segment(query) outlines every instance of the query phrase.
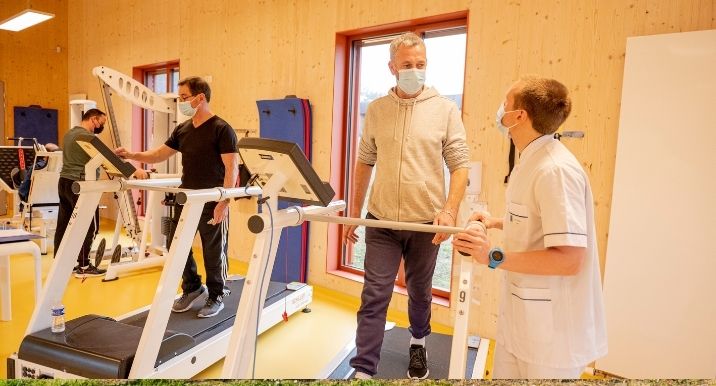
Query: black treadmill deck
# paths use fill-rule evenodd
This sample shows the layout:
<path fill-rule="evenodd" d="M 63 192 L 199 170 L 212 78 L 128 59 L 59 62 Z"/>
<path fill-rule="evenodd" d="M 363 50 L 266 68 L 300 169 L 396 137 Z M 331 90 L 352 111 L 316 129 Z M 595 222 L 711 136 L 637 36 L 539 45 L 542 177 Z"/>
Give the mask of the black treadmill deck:
<path fill-rule="evenodd" d="M 384 333 L 384 340 L 382 345 L 378 370 L 375 379 L 406 379 L 409 362 L 409 345 L 411 334 L 407 328 L 396 327 Z M 447 379 L 448 375 L 452 341 L 452 336 L 438 333 L 432 333 L 426 337 L 426 347 L 428 354 L 429 379 Z M 353 376 L 353 370 L 349 362 L 356 354 L 355 347 L 328 377 L 330 379 L 344 379 L 348 376 Z M 470 379 L 475 365 L 478 349 L 468 348 L 465 379 Z"/>
<path fill-rule="evenodd" d="M 17 358 L 89 378 L 106 378 L 119 379 L 128 378 L 129 373 L 149 311 L 147 310 L 119 321 L 96 315 L 86 315 L 67 322 L 65 332 L 60 334 L 52 333 L 49 328 L 27 336 L 22 340 Z M 243 278 L 239 280 L 227 280 L 226 284 L 232 292 L 223 299 L 225 307 L 218 315 L 210 318 L 199 318 L 195 315 L 204 304 L 200 301 L 185 313 L 171 313 L 155 365 L 160 365 L 233 326 L 243 286 Z M 264 307 L 279 301 L 294 291 L 286 290 L 286 283 L 270 282 Z"/>

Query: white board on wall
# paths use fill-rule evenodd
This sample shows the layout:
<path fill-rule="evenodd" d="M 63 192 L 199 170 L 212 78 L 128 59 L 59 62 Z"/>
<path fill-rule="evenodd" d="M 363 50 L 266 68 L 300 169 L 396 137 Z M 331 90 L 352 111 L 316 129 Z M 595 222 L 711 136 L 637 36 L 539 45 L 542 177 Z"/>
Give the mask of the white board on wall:
<path fill-rule="evenodd" d="M 596 362 L 597 369 L 629 378 L 716 378 L 716 30 L 628 38 L 627 43 L 622 99 L 604 286 L 609 346 L 609 355 Z"/>

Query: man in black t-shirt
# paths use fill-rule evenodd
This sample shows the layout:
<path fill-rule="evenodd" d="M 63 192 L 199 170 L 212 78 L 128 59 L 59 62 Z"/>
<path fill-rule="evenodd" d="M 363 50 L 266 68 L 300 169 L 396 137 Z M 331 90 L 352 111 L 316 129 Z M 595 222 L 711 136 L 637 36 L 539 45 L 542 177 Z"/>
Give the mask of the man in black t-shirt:
<path fill-rule="evenodd" d="M 202 189 L 218 187 L 233 188 L 237 181 L 238 167 L 237 138 L 232 128 L 228 123 L 211 112 L 209 104 L 211 93 L 209 85 L 200 77 L 189 77 L 179 82 L 179 111 L 192 118 L 179 124 L 165 143 L 157 148 L 142 152 L 131 152 L 123 148 L 116 148 L 115 153 L 121 157 L 148 163 L 162 162 L 178 152 L 182 153 L 182 188 L 193 189 Z M 203 209 L 198 227 L 202 243 L 206 276 L 206 288 L 202 284 L 192 252 L 190 250 L 182 279 L 182 296 L 174 302 L 172 310 L 176 312 L 186 312 L 209 291 L 205 304 L 198 312 L 198 317 L 211 317 L 216 315 L 224 308 L 225 282 L 228 270 L 227 246 L 228 232 L 228 200 L 219 202 L 208 202 Z M 181 214 L 182 206 L 177 206 L 173 219 L 175 226 Z M 172 227 L 168 240 L 169 245 L 173 239 L 175 227 Z"/>

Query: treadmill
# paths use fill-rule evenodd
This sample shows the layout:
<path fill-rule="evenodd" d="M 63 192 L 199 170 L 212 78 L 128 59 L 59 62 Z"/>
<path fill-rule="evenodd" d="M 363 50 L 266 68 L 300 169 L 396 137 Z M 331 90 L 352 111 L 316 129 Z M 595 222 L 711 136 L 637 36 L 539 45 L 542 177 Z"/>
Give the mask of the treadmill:
<path fill-rule="evenodd" d="M 464 228 L 338 216 L 334 214 L 345 209 L 345 201 L 332 201 L 334 193 L 329 184 L 322 182 L 298 146 L 289 142 L 258 138 L 242 138 L 239 142 L 238 149 L 244 164 L 262 189 L 262 197 L 258 202 L 267 206 L 268 211 L 253 215 L 248 221 L 248 229 L 256 235 L 253 256 L 247 276 L 222 373 L 222 379 L 250 379 L 255 377 L 253 366 L 256 335 L 253 331 L 259 318 L 258 312 L 268 291 L 266 287 L 260 284 L 269 280 L 275 256 L 272 244 L 278 243 L 281 228 L 302 225 L 306 221 L 312 221 L 434 233 L 461 233 Z M 489 340 L 468 336 L 469 307 L 471 300 L 472 256 L 462 256 L 460 263 L 460 277 L 456 307 L 455 327 L 453 336 L 431 334 L 428 339 L 441 349 L 436 351 L 438 361 L 432 361 L 433 375 L 451 379 L 482 378 Z M 395 328 L 386 333 L 383 355 L 386 360 L 385 369 L 399 371 L 380 374 L 387 377 L 402 378 L 401 372 L 408 368 L 398 363 L 405 357 L 409 335 L 406 329 Z M 351 376 L 348 360 L 354 347 L 347 347 L 315 378 L 345 378 Z M 276 202 L 278 198 L 294 201 L 306 206 L 297 206 L 278 210 Z M 402 355 L 389 355 L 398 352 Z"/>
<path fill-rule="evenodd" d="M 89 314 L 66 322 L 65 332 L 57 334 L 48 328 L 24 337 L 20 346 L 14 366 L 8 366 L 8 378 L 67 378 L 71 375 L 84 378 L 117 379 L 128 379 L 135 355 L 150 309 L 144 309 L 116 320 L 105 316 Z M 154 367 L 158 368 L 189 351 L 228 333 L 234 321 L 245 278 L 241 277 L 226 281 L 232 293 L 224 299 L 225 308 L 213 318 L 199 318 L 195 315 L 204 303 L 199 301 L 187 312 L 171 314 L 161 342 L 161 346 Z M 272 320 L 262 319 L 264 326 L 260 333 L 280 322 L 285 302 L 289 304 L 297 297 L 296 291 L 286 289 L 286 283 L 271 282 L 262 317 L 274 315 Z M 310 296 L 304 296 L 300 308 L 292 307 L 292 313 L 304 308 L 310 303 Z M 272 307 L 279 312 L 271 312 Z"/>
<path fill-rule="evenodd" d="M 134 166 L 121 160 L 94 135 L 78 138 L 79 145 L 92 157 L 86 166 L 87 176 L 95 176 L 94 170 L 101 166 L 112 176 L 119 177 L 111 180 L 75 182 L 72 190 L 80 195 L 40 297 L 18 351 L 8 359 L 8 379 L 19 378 L 45 379 L 50 378 L 173 378 L 188 379 L 202 371 L 226 355 L 245 278 L 235 278 L 226 282 L 232 293 L 224 298 L 225 308 L 217 316 L 210 318 L 196 318 L 196 312 L 201 305 L 196 303 L 195 309 L 182 313 L 172 313 L 171 308 L 202 209 L 206 202 L 260 195 L 262 189 L 254 187 L 225 189 L 180 190 L 172 188 L 177 194 L 177 199 L 184 207 L 152 304 L 139 310 L 115 319 L 99 315 L 85 315 L 67 322 L 63 333 L 52 333 L 50 307 L 62 299 L 81 243 L 103 192 L 120 192 L 128 189 L 165 190 L 162 179 L 128 180 L 135 170 Z M 290 290 L 285 283 L 269 282 L 259 324 L 254 333 L 261 333 L 282 320 L 284 311 L 289 315 L 306 308 L 312 300 L 312 288 L 302 283 L 293 283 Z"/>

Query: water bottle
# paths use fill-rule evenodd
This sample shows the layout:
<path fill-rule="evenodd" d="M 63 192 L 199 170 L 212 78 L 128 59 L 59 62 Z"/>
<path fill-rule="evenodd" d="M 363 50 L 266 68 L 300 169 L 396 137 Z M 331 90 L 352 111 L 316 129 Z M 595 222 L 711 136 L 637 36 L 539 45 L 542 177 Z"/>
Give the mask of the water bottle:
<path fill-rule="evenodd" d="M 54 333 L 60 333 L 65 331 L 65 309 L 63 304 L 57 304 L 51 308 L 52 314 L 52 322 L 51 331 Z"/>
<path fill-rule="evenodd" d="M 483 233 L 486 232 L 486 227 L 482 221 L 470 221 L 466 227 L 465 226 L 466 231 L 468 229 L 473 229 L 482 230 Z M 464 256 L 469 256 L 469 254 L 460 251 L 459 253 Z"/>

